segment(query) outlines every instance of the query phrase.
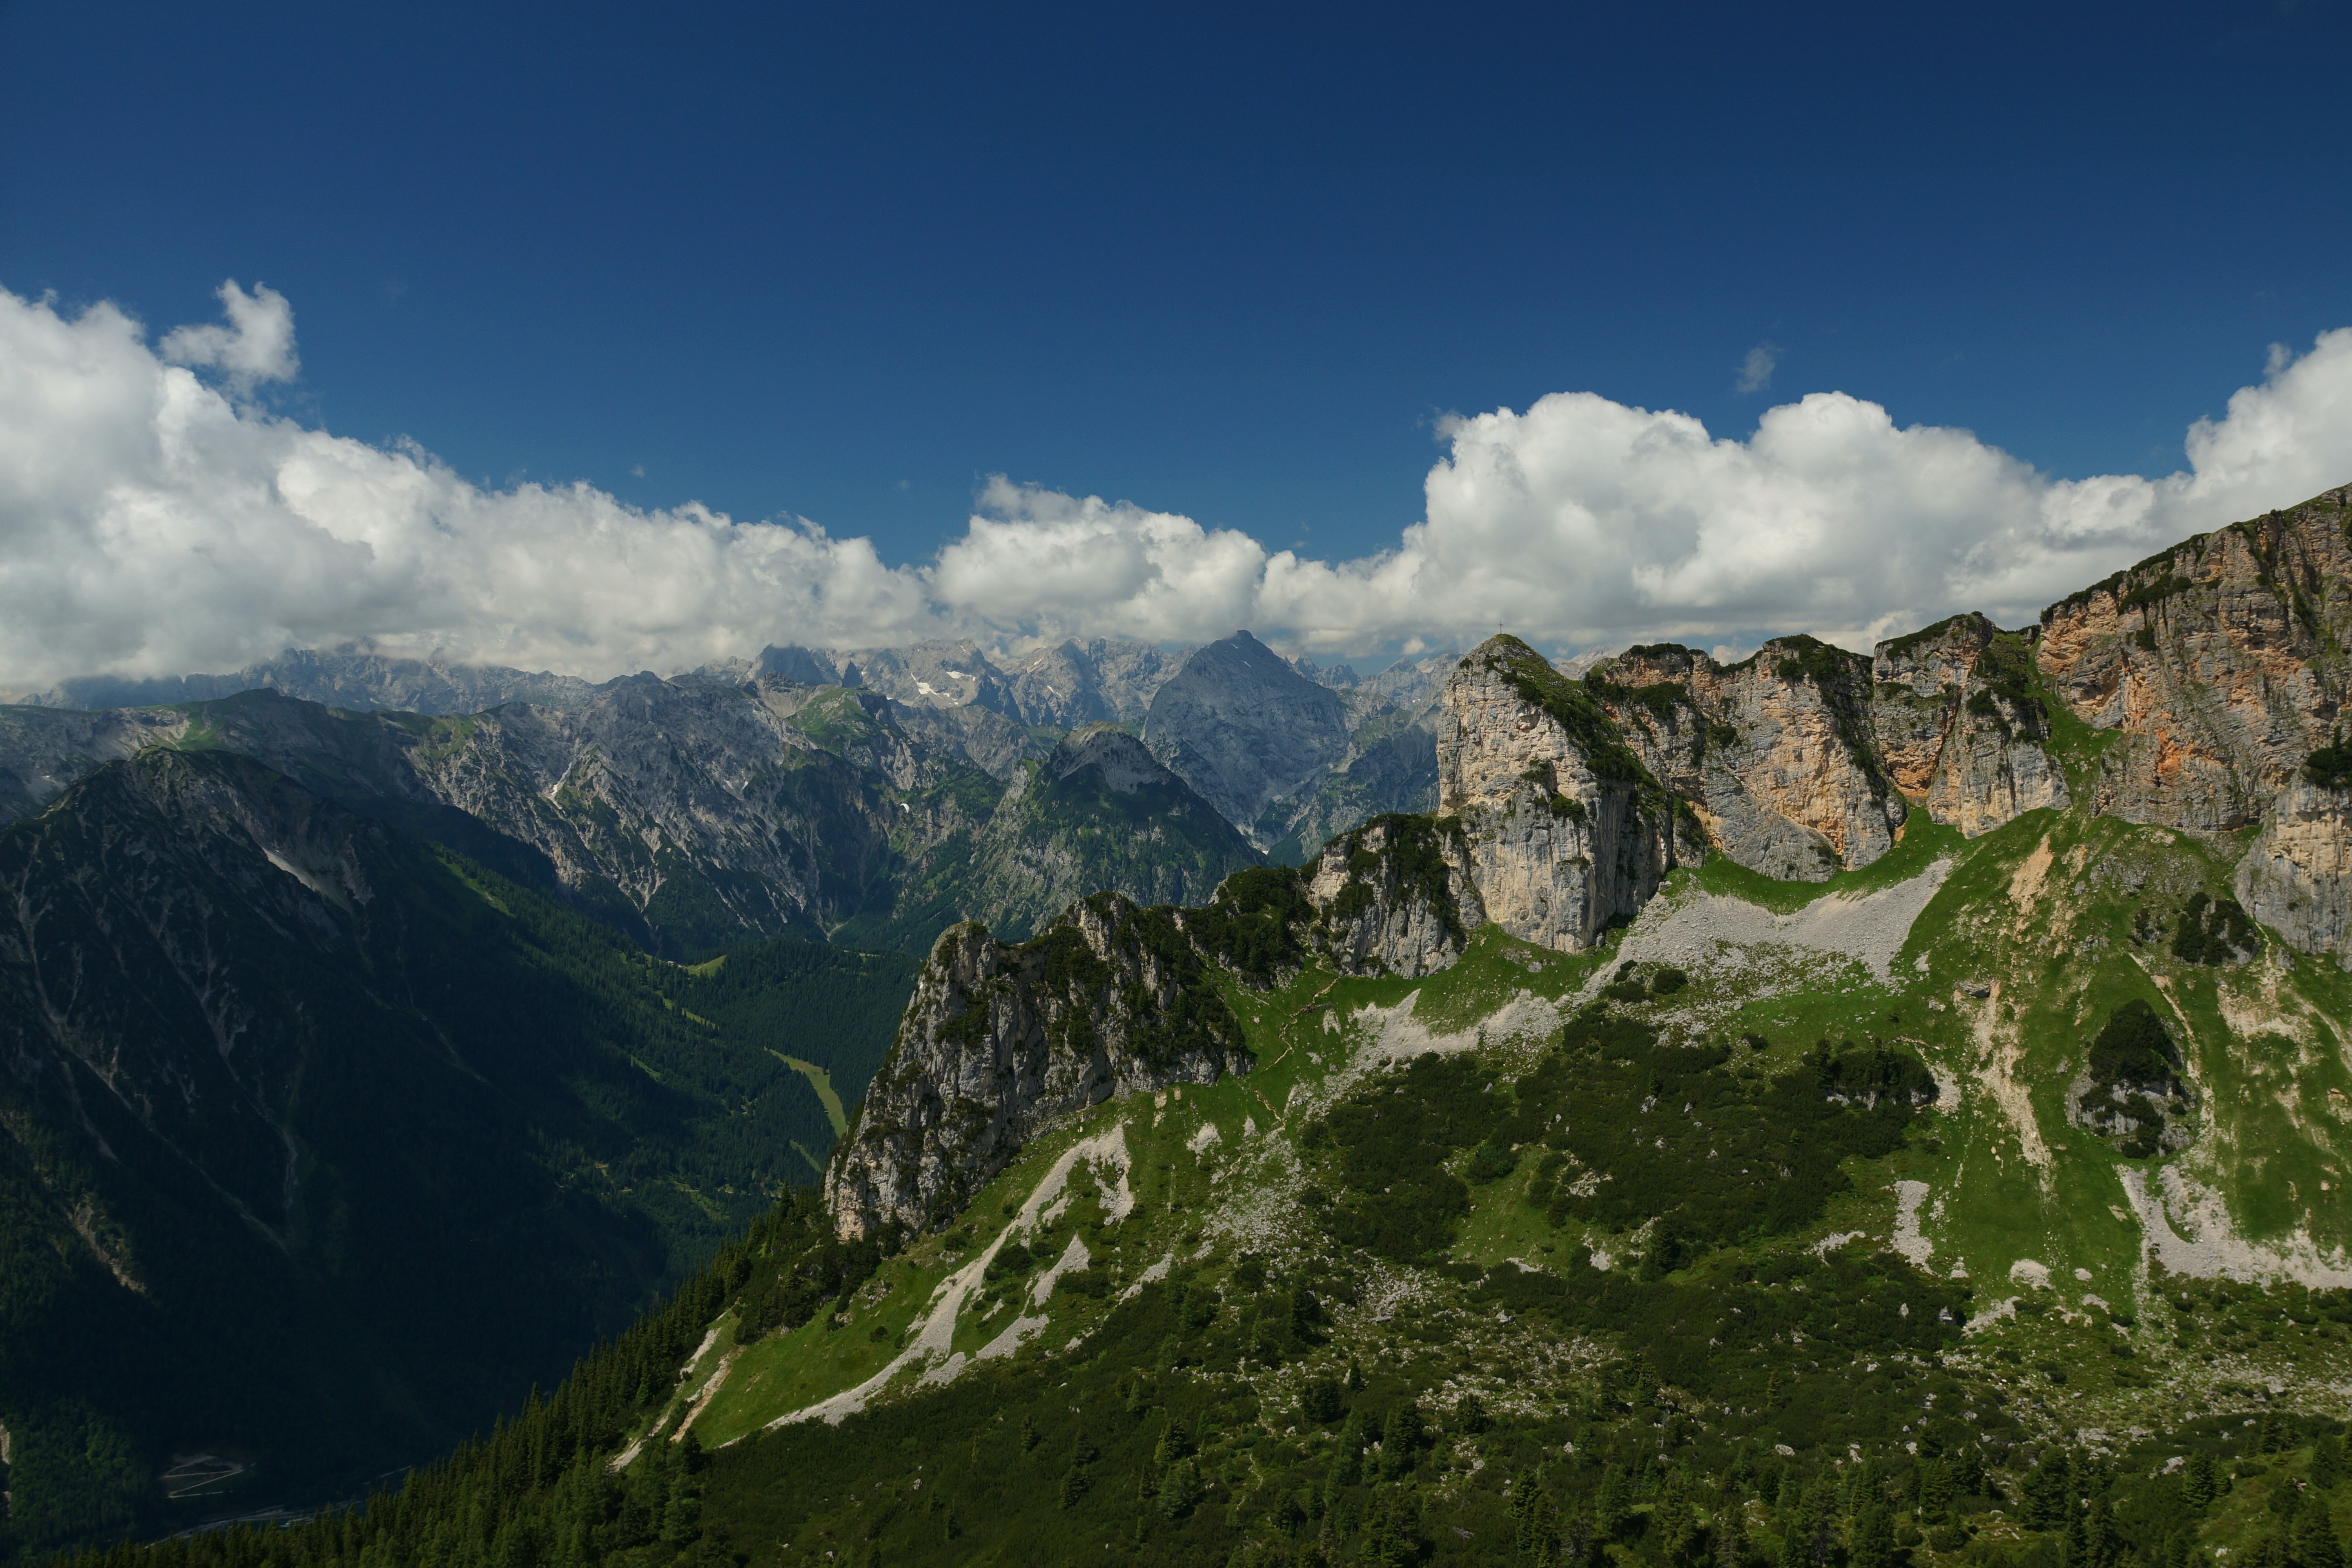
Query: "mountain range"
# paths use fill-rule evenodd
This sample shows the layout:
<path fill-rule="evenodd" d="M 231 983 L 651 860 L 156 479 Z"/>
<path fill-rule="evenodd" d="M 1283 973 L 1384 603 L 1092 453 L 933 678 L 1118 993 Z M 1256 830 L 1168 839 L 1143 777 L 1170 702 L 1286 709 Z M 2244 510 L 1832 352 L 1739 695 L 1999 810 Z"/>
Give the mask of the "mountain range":
<path fill-rule="evenodd" d="M 278 689 L 110 710 L 0 710 L 9 1079 L 15 1271 L 0 1392 L 20 1550 L 170 1518 L 147 1475 L 225 1432 L 342 1436 L 338 1478 L 427 1446 L 470 1398 L 513 1419 L 354 1514 L 151 1548 L 166 1567 L 288 1561 L 1538 1563 L 1849 1568 L 2340 1568 L 2352 1489 L 2339 1485 L 2352 1384 L 2352 759 L 2341 734 L 2352 605 L 2352 489 L 2180 543 L 2008 629 L 1963 615 L 1858 653 L 1788 637 L 1738 662 L 1657 644 L 1566 670 L 1509 636 L 1355 684 L 1288 662 L 1244 633 L 1184 654 L 1075 643 L 1003 668 L 966 644 L 843 657 L 814 650 L 449 715 L 326 707 Z M 542 1400 L 515 1384 L 559 1344 L 578 1354 L 659 1279 L 677 1289 Z M 428 1415 L 356 1447 L 328 1415 L 362 1370 L 385 1409 Z M 309 1367 L 282 1408 L 248 1405 L 266 1344 Z M 842 1110 L 829 1157 L 810 1143 L 820 1076 Z M 431 1277 L 469 1281 L 462 1353 Z M 810 1022 L 858 995 L 896 1027 Z M 341 1304 L 248 1321 L 242 1302 Z M 243 1494 L 276 1497 L 281 1445 Z"/>

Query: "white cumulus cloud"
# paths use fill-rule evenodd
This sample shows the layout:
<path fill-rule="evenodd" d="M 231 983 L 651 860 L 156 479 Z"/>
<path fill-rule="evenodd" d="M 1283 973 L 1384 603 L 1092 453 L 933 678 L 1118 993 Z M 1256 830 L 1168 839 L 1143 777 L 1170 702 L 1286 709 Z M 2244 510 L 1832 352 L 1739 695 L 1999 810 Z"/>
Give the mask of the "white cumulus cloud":
<path fill-rule="evenodd" d="M 154 674 L 232 668 L 287 647 L 373 637 L 385 649 L 604 675 L 740 654 L 788 627 L 809 640 L 863 642 L 923 635 L 937 620 L 918 578 L 883 564 L 865 539 L 835 540 L 812 524 L 739 524 L 699 507 L 640 510 L 587 485 L 482 489 L 415 447 L 386 449 L 306 427 L 232 400 L 150 348 L 141 326 L 108 304 L 67 320 L 50 306 L 0 291 L 0 685 L 28 688 L 79 673 Z M 263 289 L 217 340 L 167 336 L 164 346 L 215 370 L 234 387 L 293 361 L 283 305 Z"/>
<path fill-rule="evenodd" d="M 160 356 L 169 363 L 218 369 L 230 385 L 246 394 L 261 383 L 291 380 L 299 372 L 291 307 L 281 293 L 257 283 L 249 295 L 233 279 L 223 282 L 218 291 L 229 325 L 189 325 L 177 328 L 163 339 Z"/>
<path fill-rule="evenodd" d="M 1735 389 L 1741 394 L 1750 394 L 1769 388 L 1780 352 L 1777 345 L 1764 342 L 1748 351 L 1735 377 Z"/>
<path fill-rule="evenodd" d="M 740 522 L 698 506 L 643 510 L 584 484 L 483 489 L 413 446 L 375 447 L 307 426 L 254 405 L 253 388 L 297 374 L 292 308 L 274 289 L 222 288 L 226 324 L 178 328 L 159 342 L 110 304 L 73 316 L 0 289 L 0 688 L 34 689 L 67 676 L 225 670 L 295 646 L 371 638 L 380 648 L 600 676 L 647 668 L 667 671 L 782 642 L 861 647 L 948 634 L 1009 645 L 1071 634 L 1202 641 L 1240 628 L 1323 655 L 1370 655 L 1515 630 L 1548 647 L 1578 649 L 1665 637 L 1717 647 L 1801 629 L 1856 647 L 1959 609 L 1980 608 L 2009 624 L 2167 542 L 2352 480 L 2352 329 L 2324 334 L 2306 354 L 2274 352 L 2266 376 L 2187 432 L 2181 473 L 2054 480 L 1962 429 L 1900 425 L 1880 405 L 1830 392 L 1769 408 L 1748 440 L 1715 437 L 1695 417 L 1572 392 L 1447 423 L 1447 452 L 1426 478 L 1424 516 L 1389 549 L 1354 560 L 1317 560 L 1174 513 L 992 479 L 962 530 L 927 563 L 887 565 L 866 539 L 835 537 L 809 521 Z"/>

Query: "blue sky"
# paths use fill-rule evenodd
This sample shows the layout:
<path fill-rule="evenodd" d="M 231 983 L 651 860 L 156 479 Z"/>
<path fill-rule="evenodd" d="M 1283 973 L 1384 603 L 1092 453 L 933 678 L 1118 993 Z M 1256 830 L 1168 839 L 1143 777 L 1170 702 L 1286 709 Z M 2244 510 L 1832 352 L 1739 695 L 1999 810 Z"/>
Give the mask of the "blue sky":
<path fill-rule="evenodd" d="M 2352 34 L 2343 5 L 2071 7 L 1021 7 L 185 6 L 15 3 L 0 9 L 0 287 L 67 315 L 108 300 L 153 331 L 216 317 L 222 279 L 278 289 L 299 323 L 300 376 L 262 389 L 259 407 L 366 444 L 408 437 L 482 487 L 581 479 L 635 507 L 700 501 L 741 520 L 794 514 L 872 543 L 886 566 L 924 562 L 960 533 L 988 476 L 1174 514 L 1335 560 L 1394 547 L 1450 437 L 1444 421 L 1572 391 L 1696 416 L 1715 437 L 1746 437 L 1773 405 L 1831 390 L 1881 405 L 1895 424 L 1960 426 L 2056 479 L 2179 469 L 2184 430 L 2264 374 L 2267 350 L 2352 324 L 2352 99 L 2342 81 Z M 1740 366 L 1764 346 L 1769 384 L 1742 390 Z"/>

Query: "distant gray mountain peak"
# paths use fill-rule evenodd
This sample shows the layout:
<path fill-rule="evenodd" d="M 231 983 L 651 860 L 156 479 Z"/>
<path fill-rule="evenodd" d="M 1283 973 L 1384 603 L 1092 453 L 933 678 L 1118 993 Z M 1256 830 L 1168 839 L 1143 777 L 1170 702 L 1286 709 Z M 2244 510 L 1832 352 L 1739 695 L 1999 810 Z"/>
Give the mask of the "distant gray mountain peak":
<path fill-rule="evenodd" d="M 1258 821 L 1271 804 L 1306 789 L 1345 753 L 1349 741 L 1346 708 L 1339 694 L 1304 676 L 1296 666 L 1244 630 L 1196 650 L 1154 695 L 1145 722 L 1144 742 L 1155 756 L 1256 841 L 1267 838 Z"/>
<path fill-rule="evenodd" d="M 1097 722 L 1080 727 L 1063 739 L 1043 766 L 1045 775 L 1059 783 L 1089 766 L 1099 768 L 1107 784 L 1124 795 L 1150 785 L 1178 783 L 1177 777 L 1157 759 L 1130 732 L 1110 722 Z"/>

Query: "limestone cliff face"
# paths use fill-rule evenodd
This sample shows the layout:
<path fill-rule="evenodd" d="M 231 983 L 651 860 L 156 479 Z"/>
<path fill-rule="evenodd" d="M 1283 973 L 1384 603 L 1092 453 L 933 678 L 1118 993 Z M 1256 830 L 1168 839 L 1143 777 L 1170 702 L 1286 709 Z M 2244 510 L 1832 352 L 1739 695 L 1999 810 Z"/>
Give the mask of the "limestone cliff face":
<path fill-rule="evenodd" d="M 1978 658 L 1997 632 L 1991 622 L 1980 614 L 1955 616 L 1913 634 L 1877 644 L 1873 657 L 1873 733 L 1887 769 L 1900 790 L 1916 796 L 1927 793 L 1935 778 L 1947 736 L 1960 709 L 1962 690 Z"/>
<path fill-rule="evenodd" d="M 2122 731 L 2100 756 L 2095 807 L 2127 820 L 2217 836 L 2260 821 L 2263 829 L 2238 868 L 2241 902 L 2294 947 L 2352 961 L 2344 932 L 2352 899 L 2352 817 L 2335 793 L 2301 777 L 2304 763 L 2336 734 L 2352 682 L 2352 488 L 2189 540 L 2046 609 L 2038 652 L 2042 675 L 2074 713 L 2095 728 Z"/>
<path fill-rule="evenodd" d="M 1468 926 L 1493 920 L 1513 935 L 1544 947 L 1570 952 L 1591 945 L 1613 919 L 1637 914 L 1675 861 L 1672 802 L 1598 700 L 1514 637 L 1489 638 L 1463 659 L 1445 688 L 1436 720 L 1440 815 L 1458 819 L 1468 882 L 1477 900 L 1463 915 Z"/>
<path fill-rule="evenodd" d="M 1983 616 L 1969 614 L 1879 645 L 1869 661 L 1808 637 L 1778 638 L 1738 665 L 1720 666 L 1702 653 L 1673 645 L 1640 647 L 1598 664 L 1587 677 L 1646 764 L 1702 817 L 1711 847 L 1745 867 L 1781 879 L 1817 879 L 1873 862 L 1892 847 L 1911 800 L 1926 805 L 1932 817 L 1975 837 L 2032 808 L 2067 804 L 2065 779 L 2047 753 L 2048 719 L 2033 689 L 2031 647 L 2021 635 L 1998 631 Z"/>
<path fill-rule="evenodd" d="M 1890 848 L 1906 808 L 1875 750 L 1869 721 L 1869 688 L 1860 658 L 1806 637 L 1769 642 L 1752 658 L 1726 668 L 1701 652 L 1674 645 L 1638 647 L 1595 666 L 1586 679 L 1651 771 L 1696 812 L 1706 843 L 1744 867 L 1783 879 L 1820 880 L 1842 868 L 1867 865 Z"/>
<path fill-rule="evenodd" d="M 972 1191 L 1007 1165 L 1024 1143 L 1060 1118 L 1114 1097 L 1183 1082 L 1207 1083 L 1253 1066 L 1239 1026 L 1171 911 L 1142 909 L 1114 894 L 1097 894 L 1075 906 L 1037 939 L 1013 947 L 973 923 L 950 928 L 932 947 L 892 1048 L 825 1173 L 823 1198 L 845 1238 L 867 1235 L 885 1226 L 923 1228 L 957 1212 Z"/>
<path fill-rule="evenodd" d="M 2352 793 L 2297 779 L 2280 795 L 2261 833 L 2237 868 L 2234 883 L 2237 899 L 2251 915 L 2302 952 L 2333 955 L 2341 966 L 2352 970 Z"/>
<path fill-rule="evenodd" d="M 1483 906 L 1470 866 L 1467 836 L 1458 816 L 1387 816 L 1332 839 L 1301 874 L 1303 892 L 1318 917 L 1311 938 L 1321 960 L 1339 973 L 1419 977 L 1448 967 L 1460 957 L 1471 926 L 1484 921 Z"/>
<path fill-rule="evenodd" d="M 2031 809 L 2065 806 L 2071 801 L 2064 776 L 2045 748 L 2049 721 L 2039 699 L 1979 668 L 1964 680 L 1926 798 L 1931 817 L 1973 838 L 1999 827 Z M 1985 663 L 1997 656 L 1988 651 Z"/>
<path fill-rule="evenodd" d="M 2194 538 L 2045 610 L 2038 654 L 2042 672 L 2073 713 L 2095 727 L 2123 731 L 2101 758 L 2096 808 L 2128 820 L 2207 833 L 2228 832 L 2259 820 L 2313 750 L 2326 744 L 2347 692 L 2346 631 L 2352 628 L 2352 489 L 2338 489 L 2293 508 Z"/>
<path fill-rule="evenodd" d="M 2071 800 L 2063 772 L 2048 753 L 2049 713 L 2036 684 L 2030 634 L 2000 631 L 1981 615 L 1968 615 L 1878 645 L 1873 663 L 1873 727 L 1882 756 L 1899 786 L 1923 797 L 1932 819 L 1974 837 L 2000 827 L 2030 809 L 2064 806 Z"/>
<path fill-rule="evenodd" d="M 1868 660 L 1807 637 L 1768 641 L 1751 658 L 1716 672 L 1712 690 L 1701 697 L 1718 722 L 1736 731 L 1718 751 L 1749 799 L 1766 813 L 1818 835 L 1832 858 L 1812 875 L 1869 865 L 1885 853 L 1905 814 L 1904 803 L 1874 753 L 1867 717 Z"/>

